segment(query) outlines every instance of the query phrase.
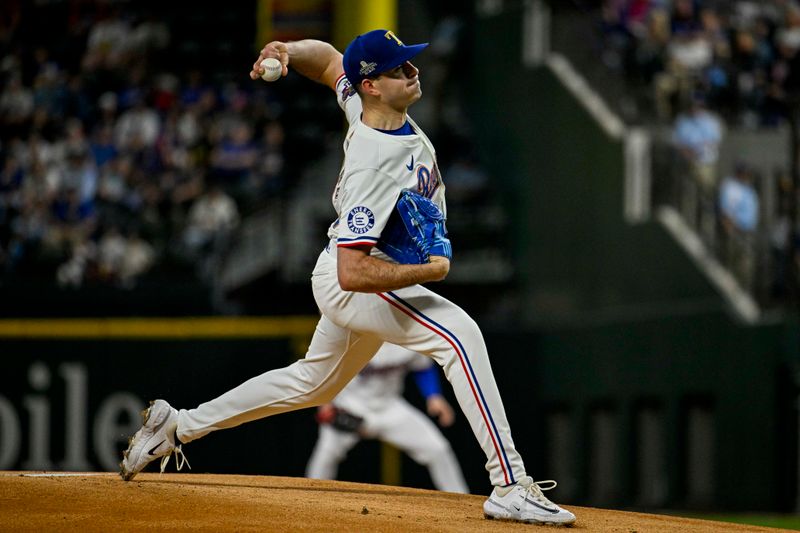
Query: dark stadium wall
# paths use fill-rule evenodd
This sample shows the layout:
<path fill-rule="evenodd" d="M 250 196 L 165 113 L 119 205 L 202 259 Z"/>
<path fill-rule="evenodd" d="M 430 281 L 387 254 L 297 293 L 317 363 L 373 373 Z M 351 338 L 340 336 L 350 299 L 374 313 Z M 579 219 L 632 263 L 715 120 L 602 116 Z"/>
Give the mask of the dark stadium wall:
<path fill-rule="evenodd" d="M 291 363 L 297 355 L 291 339 L 189 340 L 184 339 L 138 340 L 133 338 L 114 340 L 2 340 L 4 386 L 0 394 L 0 470 L 42 470 L 115 471 L 128 437 L 141 425 L 140 412 L 151 399 L 166 398 L 179 407 L 193 406 L 219 395 L 255 375 Z M 316 428 L 312 411 L 303 411 L 227 431 L 191 445 L 190 460 L 199 471 L 283 475 L 300 475 L 315 440 Z"/>

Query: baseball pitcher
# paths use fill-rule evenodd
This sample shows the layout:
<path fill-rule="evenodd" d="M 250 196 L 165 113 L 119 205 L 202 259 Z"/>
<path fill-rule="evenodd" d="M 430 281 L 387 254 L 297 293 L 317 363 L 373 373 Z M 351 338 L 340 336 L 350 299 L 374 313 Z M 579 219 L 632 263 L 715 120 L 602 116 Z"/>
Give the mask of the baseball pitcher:
<path fill-rule="evenodd" d="M 329 44 L 321 41 L 271 42 L 264 47 L 249 74 L 255 81 L 265 72 L 260 62 L 269 56 L 280 60 L 284 76 L 291 66 L 297 73 L 332 88 L 350 126 L 344 141 L 344 160 L 331 198 L 337 215 L 328 231 L 329 242 L 321 252 L 310 279 L 314 296 L 322 315 L 305 357 L 289 366 L 259 375 L 216 398 L 191 409 L 178 410 L 158 399 L 145 411 L 143 427 L 134 435 L 121 463 L 121 476 L 128 481 L 154 459 L 162 457 L 162 469 L 173 452 L 182 467 L 181 445 L 216 431 L 277 414 L 327 403 L 366 365 L 385 341 L 430 357 L 442 367 L 461 408 L 485 454 L 487 470 L 493 491 L 482 507 L 487 518 L 568 526 L 576 516 L 547 499 L 541 490 L 554 487 L 555 482 L 535 482 L 528 474 L 515 446 L 479 327 L 461 308 L 422 285 L 442 280 L 449 273 L 451 249 L 444 222 L 446 216 L 445 189 L 431 142 L 406 112 L 422 96 L 419 71 L 411 62 L 428 44 L 406 45 L 388 30 L 375 30 L 356 37 L 342 54 Z"/>

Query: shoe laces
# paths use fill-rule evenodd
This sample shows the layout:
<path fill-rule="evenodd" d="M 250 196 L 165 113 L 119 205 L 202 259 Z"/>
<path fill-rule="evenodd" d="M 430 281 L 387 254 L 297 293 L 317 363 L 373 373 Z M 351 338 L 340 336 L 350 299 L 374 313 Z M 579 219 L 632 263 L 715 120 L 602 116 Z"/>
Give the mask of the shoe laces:
<path fill-rule="evenodd" d="M 169 453 L 162 457 L 160 467 L 160 473 L 163 474 L 168 463 L 172 455 L 174 454 L 176 458 L 175 460 L 176 466 L 177 471 L 181 471 L 185 464 L 190 470 L 191 467 L 184 453 L 183 453 L 180 445 L 174 447 L 171 453 Z"/>
<path fill-rule="evenodd" d="M 534 500 L 547 505 L 554 505 L 543 493 L 543 491 L 553 490 L 557 486 L 557 482 L 554 480 L 545 480 L 541 481 L 532 481 L 526 488 L 526 494 L 531 496 Z"/>

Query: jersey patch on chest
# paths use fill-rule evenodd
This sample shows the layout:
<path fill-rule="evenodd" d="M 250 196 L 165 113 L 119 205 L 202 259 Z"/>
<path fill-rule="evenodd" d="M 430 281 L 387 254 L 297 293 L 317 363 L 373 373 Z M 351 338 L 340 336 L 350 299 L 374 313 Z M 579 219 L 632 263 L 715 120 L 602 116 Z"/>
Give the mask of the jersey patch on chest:
<path fill-rule="evenodd" d="M 374 225 L 375 219 L 373 214 L 370 209 L 364 206 L 357 206 L 348 213 L 347 220 L 348 227 L 354 234 L 362 234 L 370 230 Z"/>

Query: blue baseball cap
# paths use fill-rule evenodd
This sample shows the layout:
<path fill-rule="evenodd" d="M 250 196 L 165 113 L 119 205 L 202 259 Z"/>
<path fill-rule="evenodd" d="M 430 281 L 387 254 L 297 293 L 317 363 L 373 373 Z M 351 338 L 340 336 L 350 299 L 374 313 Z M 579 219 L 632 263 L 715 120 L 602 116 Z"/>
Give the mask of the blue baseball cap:
<path fill-rule="evenodd" d="M 377 76 L 382 73 L 393 69 L 403 64 L 414 57 L 427 47 L 428 43 L 407 46 L 395 36 L 393 32 L 383 29 L 378 29 L 358 36 L 347 46 L 343 58 L 343 64 L 346 76 L 352 85 L 356 86 L 360 84 L 363 79 Z"/>

